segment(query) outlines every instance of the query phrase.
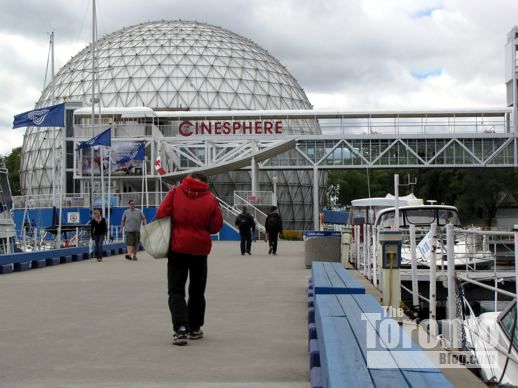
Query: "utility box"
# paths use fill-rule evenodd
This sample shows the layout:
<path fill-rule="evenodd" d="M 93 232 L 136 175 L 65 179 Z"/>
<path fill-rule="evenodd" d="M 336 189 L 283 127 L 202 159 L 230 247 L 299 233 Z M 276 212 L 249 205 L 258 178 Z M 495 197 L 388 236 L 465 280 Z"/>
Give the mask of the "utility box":
<path fill-rule="evenodd" d="M 386 306 L 390 306 L 396 309 L 400 307 L 401 301 L 401 286 L 400 275 L 401 255 L 402 235 L 400 231 L 388 230 L 381 230 L 379 233 L 378 241 L 381 246 L 381 266 L 382 268 L 381 285 L 383 297 L 382 304 Z"/>
<path fill-rule="evenodd" d="M 401 257 L 402 235 L 400 231 L 382 230 L 379 233 L 379 242 L 382 247 L 382 260 L 381 265 L 383 269 L 400 268 L 401 264 Z"/>

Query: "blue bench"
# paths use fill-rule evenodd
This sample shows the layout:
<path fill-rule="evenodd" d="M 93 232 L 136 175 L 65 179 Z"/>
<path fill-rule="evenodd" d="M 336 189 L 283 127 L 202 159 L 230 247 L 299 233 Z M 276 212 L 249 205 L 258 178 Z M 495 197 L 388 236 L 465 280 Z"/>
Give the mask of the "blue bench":
<path fill-rule="evenodd" d="M 320 361 L 321 383 L 323 387 L 331 388 L 352 386 L 379 387 L 391 386 L 398 387 L 450 387 L 451 385 L 441 372 L 428 357 L 407 335 L 395 320 L 387 316 L 377 301 L 370 294 L 316 294 L 315 299 L 315 320 Z M 388 327 L 392 333 L 397 333 L 400 340 L 389 345 L 387 335 L 382 335 Z M 363 313 L 378 314 L 380 319 L 362 320 Z"/>
<path fill-rule="evenodd" d="M 363 286 L 352 274 L 345 270 L 341 263 L 312 261 L 312 276 L 311 283 L 313 287 L 313 293 L 315 296 L 319 294 L 365 294 L 365 289 Z"/>
<path fill-rule="evenodd" d="M 0 255 L 0 274 L 16 271 L 21 271 L 29 269 L 41 268 L 62 263 L 66 263 L 88 259 L 90 258 L 89 249 L 88 245 L 80 247 L 62 248 L 58 249 L 27 252 L 20 252 L 9 254 Z M 125 243 L 111 243 L 104 246 L 108 253 L 118 252 L 122 252 L 125 247 Z"/>

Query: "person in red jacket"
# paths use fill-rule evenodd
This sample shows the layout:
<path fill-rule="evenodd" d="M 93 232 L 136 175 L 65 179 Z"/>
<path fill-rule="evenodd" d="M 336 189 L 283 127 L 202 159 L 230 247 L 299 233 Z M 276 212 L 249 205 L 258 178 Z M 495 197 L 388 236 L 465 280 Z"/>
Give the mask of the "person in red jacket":
<path fill-rule="evenodd" d="M 206 302 L 204 297 L 207 279 L 207 257 L 212 248 L 211 234 L 219 232 L 223 224 L 222 213 L 216 198 L 210 191 L 205 174 L 201 173 L 194 173 L 184 179 L 181 185 L 169 191 L 157 210 L 157 219 L 172 216 L 172 227 L 170 249 L 168 256 L 168 301 L 172 319 L 174 333 L 173 338 L 173 345 L 187 345 L 189 339 L 203 339 L 203 332 L 201 328 L 204 323 L 204 319 Z M 185 287 L 188 275 L 190 280 L 188 304 L 185 299 Z"/>

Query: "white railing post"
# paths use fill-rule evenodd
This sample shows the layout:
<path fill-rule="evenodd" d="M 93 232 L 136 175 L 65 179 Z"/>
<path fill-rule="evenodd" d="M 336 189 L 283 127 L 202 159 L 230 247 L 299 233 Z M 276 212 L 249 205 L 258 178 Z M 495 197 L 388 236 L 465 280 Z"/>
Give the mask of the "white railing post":
<path fill-rule="evenodd" d="M 356 239 L 355 237 L 356 243 L 356 269 L 359 270 L 360 268 L 360 247 L 361 241 L 360 232 L 361 228 L 359 224 L 355 226 L 356 230 Z"/>
<path fill-rule="evenodd" d="M 362 227 L 363 233 L 363 237 L 362 252 L 363 270 L 362 272 L 365 277 L 367 274 L 367 224 L 363 224 L 363 229 Z"/>
<path fill-rule="evenodd" d="M 416 234 L 415 225 L 411 224 L 409 228 L 410 244 L 411 264 L 412 286 L 412 299 L 413 307 L 419 306 L 419 297 L 418 280 L 417 267 L 416 248 L 417 250 L 416 243 Z"/>
<path fill-rule="evenodd" d="M 377 231 L 376 227 L 373 226 L 372 235 L 372 265 L 373 283 L 376 288 L 378 287 L 377 280 L 377 253 L 378 249 L 377 242 Z"/>
<path fill-rule="evenodd" d="M 366 232 L 366 237 L 364 238 L 366 250 L 365 255 L 366 253 L 366 261 L 367 271 L 366 273 L 368 280 L 372 280 L 371 265 L 371 243 L 370 245 L 371 239 L 371 225 L 367 225 Z"/>
<path fill-rule="evenodd" d="M 451 223 L 446 225 L 446 233 L 447 255 L 447 279 L 448 289 L 447 294 L 448 313 L 447 311 L 450 341 L 456 337 L 456 334 L 453 329 L 455 328 L 454 324 L 456 317 L 456 297 L 455 274 L 455 270 L 454 233 L 453 226 Z M 455 343 L 454 347 L 457 347 Z"/>
<path fill-rule="evenodd" d="M 430 268 L 429 299 L 429 312 L 430 328 L 430 332 L 433 336 L 437 336 L 436 327 L 436 263 L 437 265 L 436 257 L 437 225 L 432 223 L 431 228 L 431 247 Z"/>

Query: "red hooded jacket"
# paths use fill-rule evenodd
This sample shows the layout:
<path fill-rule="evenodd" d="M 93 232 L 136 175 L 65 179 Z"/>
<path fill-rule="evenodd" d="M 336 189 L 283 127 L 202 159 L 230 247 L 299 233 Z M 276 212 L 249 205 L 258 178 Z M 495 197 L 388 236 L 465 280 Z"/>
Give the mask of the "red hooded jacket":
<path fill-rule="evenodd" d="M 219 232 L 223 224 L 222 212 L 216 199 L 209 190 L 208 184 L 199 180 L 189 177 L 185 177 L 181 185 L 169 191 L 157 210 L 157 219 L 172 215 L 172 221 L 171 249 L 176 252 L 188 254 L 196 256 L 205 256 L 209 254 L 211 249 L 212 244 L 210 235 Z"/>

